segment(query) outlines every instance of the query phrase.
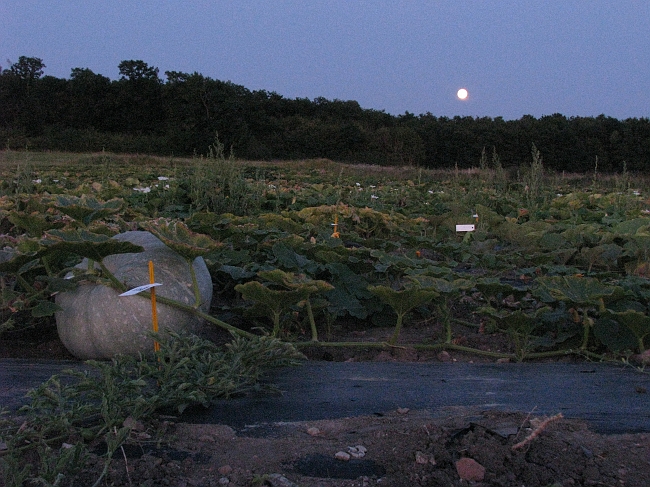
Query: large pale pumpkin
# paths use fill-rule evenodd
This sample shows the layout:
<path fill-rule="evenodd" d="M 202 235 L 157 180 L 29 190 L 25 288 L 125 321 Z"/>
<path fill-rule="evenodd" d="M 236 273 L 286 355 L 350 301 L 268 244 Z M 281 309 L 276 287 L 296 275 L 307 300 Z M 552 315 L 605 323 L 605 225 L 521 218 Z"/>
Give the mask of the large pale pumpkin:
<path fill-rule="evenodd" d="M 140 296 L 119 297 L 119 292 L 107 286 L 96 284 L 82 284 L 75 290 L 58 294 L 55 302 L 63 309 L 55 314 L 60 340 L 72 354 L 81 359 L 107 359 L 119 354 L 135 355 L 139 353 L 151 353 L 153 349 L 153 340 L 148 334 L 152 328 L 152 311 L 150 301 Z M 103 260 L 104 264 L 115 277 L 129 288 L 149 283 L 149 260 L 154 261 L 155 281 L 163 285 L 156 288 L 156 294 L 190 305 L 195 302 L 189 265 L 187 261 L 149 232 L 133 231 L 114 236 L 116 240 L 127 241 L 144 248 L 143 252 L 110 255 Z M 197 332 L 202 320 L 189 313 L 158 302 L 157 307 L 159 330 L 186 331 Z M 205 262 L 200 256 L 193 263 L 201 298 L 200 310 L 209 311 L 212 295 L 212 281 Z M 79 266 L 88 266 L 85 261 Z"/>

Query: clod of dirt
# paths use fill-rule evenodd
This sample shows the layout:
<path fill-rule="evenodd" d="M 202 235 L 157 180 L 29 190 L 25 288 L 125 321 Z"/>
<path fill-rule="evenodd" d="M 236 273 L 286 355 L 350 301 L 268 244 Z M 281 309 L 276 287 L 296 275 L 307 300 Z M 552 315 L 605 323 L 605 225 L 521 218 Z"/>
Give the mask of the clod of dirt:
<path fill-rule="evenodd" d="M 460 478 L 464 480 L 482 482 L 485 476 L 485 468 L 477 462 L 470 458 L 465 457 L 458 460 L 455 464 L 457 472 Z"/>
<path fill-rule="evenodd" d="M 436 465 L 436 462 L 434 456 L 429 454 L 426 454 L 420 451 L 416 451 L 415 456 L 415 460 L 417 464 L 424 465 L 428 464 L 435 465 Z"/>
<path fill-rule="evenodd" d="M 337 460 L 344 461 L 349 461 L 351 457 L 351 455 L 350 454 L 343 451 L 338 451 L 334 456 Z"/>
<path fill-rule="evenodd" d="M 358 445 L 353 447 L 348 447 L 348 452 L 351 457 L 357 459 L 363 458 L 367 452 L 367 448 L 362 445 Z"/>
<path fill-rule="evenodd" d="M 309 434 L 311 436 L 317 436 L 321 434 L 321 430 L 315 427 L 311 427 L 307 429 L 307 434 Z"/>
<path fill-rule="evenodd" d="M 441 351 L 441 352 L 437 354 L 437 359 L 442 362 L 450 362 L 452 361 L 452 357 L 451 356 L 447 351 Z"/>

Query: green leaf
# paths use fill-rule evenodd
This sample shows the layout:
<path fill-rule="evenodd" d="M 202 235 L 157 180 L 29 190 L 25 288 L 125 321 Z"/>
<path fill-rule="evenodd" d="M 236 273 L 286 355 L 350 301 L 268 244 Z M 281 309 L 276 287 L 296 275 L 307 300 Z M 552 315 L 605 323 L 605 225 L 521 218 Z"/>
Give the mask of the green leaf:
<path fill-rule="evenodd" d="M 58 210 L 85 226 L 96 220 L 104 218 L 121 210 L 124 204 L 122 199 L 115 198 L 106 202 L 102 202 L 92 197 L 85 195 L 81 197 L 59 195 L 55 205 Z"/>
<path fill-rule="evenodd" d="M 16 272 L 16 274 L 20 275 L 42 266 L 40 259 L 34 259 L 32 260 L 27 262 L 19 268 Z"/>
<path fill-rule="evenodd" d="M 340 287 L 335 287 L 332 291 L 328 292 L 326 296 L 329 302 L 328 311 L 337 316 L 343 316 L 347 314 L 353 317 L 364 320 L 368 317 L 369 311 L 365 305 L 356 297 L 345 289 Z"/>
<path fill-rule="evenodd" d="M 635 234 L 638 230 L 640 228 L 648 225 L 648 218 L 635 218 L 637 219 L 628 220 L 620 223 L 612 228 L 612 232 L 616 234 L 623 235 L 631 235 Z"/>
<path fill-rule="evenodd" d="M 369 286 L 368 290 L 375 295 L 379 297 L 382 301 L 390 306 L 399 315 L 403 315 L 414 308 L 423 305 L 427 304 L 440 294 L 432 289 L 422 288 L 418 286 L 412 286 L 398 291 L 386 286 L 378 285 L 380 286 Z"/>
<path fill-rule="evenodd" d="M 594 264 L 598 264 L 609 267 L 617 265 L 617 260 L 621 255 L 623 251 L 623 248 L 615 244 L 604 244 L 593 247 L 583 247 L 580 252 L 581 256 L 588 264 L 588 272 L 590 272 Z"/>
<path fill-rule="evenodd" d="M 374 295 L 368 291 L 368 281 L 362 276 L 352 271 L 348 265 L 341 263 L 332 263 L 325 266 L 330 273 L 332 277 L 330 281 L 335 288 L 326 294 L 326 298 L 330 301 L 329 311 L 333 313 L 337 316 L 343 316 L 347 313 L 359 319 L 365 319 L 374 311 L 382 308 L 377 299 L 369 302 Z"/>
<path fill-rule="evenodd" d="M 537 278 L 537 282 L 543 290 L 547 291 L 551 296 L 558 300 L 571 302 L 580 305 L 590 305 L 597 304 L 598 299 L 607 296 L 614 294 L 617 290 L 617 286 L 603 284 L 595 278 L 572 276 L 549 276 Z"/>
<path fill-rule="evenodd" d="M 100 261 L 105 257 L 109 255 L 125 253 L 135 253 L 144 251 L 142 247 L 128 242 L 120 242 L 104 235 L 96 234 L 83 230 L 53 230 L 46 233 L 45 238 L 41 241 L 48 246 L 49 251 L 60 251 L 73 253 L 96 261 Z"/>
<path fill-rule="evenodd" d="M 594 336 L 611 351 L 616 352 L 635 349 L 638 343 L 638 340 L 632 331 L 623 324 L 609 316 L 603 316 L 595 320 L 593 328 Z"/>
<path fill-rule="evenodd" d="M 16 273 L 19 274 L 35 266 L 40 262 L 40 258 L 45 252 L 45 247 L 39 246 L 39 251 L 22 252 L 16 249 L 5 250 L 1 252 L 0 267 L 0 272 Z"/>
<path fill-rule="evenodd" d="M 303 255 L 299 254 L 283 242 L 278 242 L 273 245 L 272 250 L 273 254 L 277 260 L 278 265 L 287 269 L 293 269 L 310 273 L 314 273 L 318 268 L 318 264 Z"/>
<path fill-rule="evenodd" d="M 164 219 L 160 219 L 152 221 L 139 223 L 141 228 L 150 232 L 171 248 L 188 260 L 191 261 L 198 257 L 211 252 L 221 247 L 223 244 L 214 240 L 207 235 L 193 232 L 184 223 L 177 221 L 171 221 Z"/>
<path fill-rule="evenodd" d="M 464 290 L 472 289 L 476 285 L 473 281 L 466 279 L 456 279 L 451 281 L 446 279 L 427 276 L 410 276 L 410 279 L 419 283 L 419 285 L 425 288 L 432 288 L 439 293 L 444 294 L 454 294 Z"/>
<path fill-rule="evenodd" d="M 229 265 L 222 265 L 218 270 L 227 274 L 234 280 L 239 281 L 247 279 L 254 277 L 257 273 L 253 271 L 249 271 L 242 267 L 235 266 Z"/>
<path fill-rule="evenodd" d="M 13 225 L 26 231 L 29 236 L 40 238 L 45 231 L 56 228 L 60 228 L 64 226 L 64 222 L 53 222 L 48 219 L 48 216 L 36 212 L 27 214 L 22 212 L 12 211 L 7 218 Z"/>
<path fill-rule="evenodd" d="M 333 289 L 333 285 L 321 280 L 313 280 L 302 274 L 287 273 L 279 269 L 263 271 L 258 272 L 260 277 L 275 284 L 291 290 L 298 290 L 305 293 L 305 296 L 320 292 L 326 292 Z"/>
<path fill-rule="evenodd" d="M 644 343 L 643 345 L 644 338 L 650 335 L 650 317 L 645 314 L 645 313 L 633 310 L 629 310 L 622 312 L 613 312 L 609 310 L 603 315 L 617 322 L 624 326 L 632 332 L 636 338 L 641 353 L 645 350 Z"/>
<path fill-rule="evenodd" d="M 403 323 L 404 316 L 413 308 L 427 304 L 440 294 L 430 288 L 422 288 L 418 285 L 411 286 L 399 291 L 394 290 L 386 286 L 379 286 L 369 286 L 368 290 L 377 296 L 394 310 L 397 315 L 397 320 L 394 332 L 388 343 L 393 345 L 397 342 Z"/>
<path fill-rule="evenodd" d="M 53 293 L 69 291 L 73 290 L 77 287 L 77 283 L 72 279 L 68 279 L 55 277 L 45 276 L 37 276 L 35 280 L 47 283 L 48 292 Z"/>
<path fill-rule="evenodd" d="M 538 244 L 543 250 L 547 250 L 549 251 L 558 249 L 566 246 L 568 243 L 566 239 L 560 235 L 556 233 L 549 233 L 544 234 L 539 240 Z"/>
<path fill-rule="evenodd" d="M 305 297 L 303 293 L 299 291 L 277 290 L 270 289 L 257 281 L 249 281 L 248 283 L 235 285 L 235 290 L 242 294 L 243 299 L 254 301 L 265 306 L 269 309 L 275 311 L 281 311 L 288 308 Z"/>
<path fill-rule="evenodd" d="M 477 281 L 476 287 L 485 297 L 494 298 L 500 297 L 504 298 L 508 296 L 513 295 L 515 299 L 519 299 L 524 296 L 529 292 L 530 288 L 527 286 L 516 287 L 510 284 L 502 282 L 499 278 L 482 278 Z"/>
<path fill-rule="evenodd" d="M 523 336 L 529 336 L 535 329 L 541 325 L 543 321 L 542 316 L 552 309 L 548 307 L 544 307 L 537 310 L 532 314 L 527 313 L 521 310 L 517 310 L 506 314 L 500 317 L 499 323 L 512 333 L 516 333 Z"/>
<path fill-rule="evenodd" d="M 53 302 L 49 301 L 40 301 L 36 306 L 31 309 L 31 313 L 33 317 L 42 317 L 51 316 L 55 314 L 56 312 L 61 310 L 62 308 Z"/>

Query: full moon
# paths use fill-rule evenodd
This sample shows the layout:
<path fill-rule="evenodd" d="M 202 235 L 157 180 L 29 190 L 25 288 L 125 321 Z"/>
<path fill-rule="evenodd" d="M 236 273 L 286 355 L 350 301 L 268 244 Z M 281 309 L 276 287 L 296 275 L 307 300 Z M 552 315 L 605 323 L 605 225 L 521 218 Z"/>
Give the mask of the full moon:
<path fill-rule="evenodd" d="M 465 100 L 468 96 L 468 92 L 466 89 L 462 88 L 460 89 L 459 89 L 457 93 L 457 97 L 461 100 Z"/>

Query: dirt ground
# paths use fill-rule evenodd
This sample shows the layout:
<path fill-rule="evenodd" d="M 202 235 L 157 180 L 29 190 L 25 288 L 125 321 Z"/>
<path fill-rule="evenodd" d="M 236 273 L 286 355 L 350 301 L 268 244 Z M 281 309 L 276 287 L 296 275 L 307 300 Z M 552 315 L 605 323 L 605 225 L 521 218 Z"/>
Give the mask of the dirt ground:
<path fill-rule="evenodd" d="M 650 485 L 650 434 L 601 435 L 593 432 L 582 421 L 536 417 L 534 410 L 516 413 L 480 412 L 468 417 L 465 412 L 442 419 L 430 417 L 427 412 L 402 409 L 369 416 L 317 421 L 260 425 L 238 431 L 224 425 L 196 425 L 183 423 L 182 418 L 164 417 L 136 427 L 128 443 L 113 462 L 103 486 L 185 487 L 240 486 L 305 487 L 400 486 L 646 486 Z M 408 348 L 396 348 L 392 350 L 360 349 L 334 352 L 324 347 L 308 350 L 308 358 L 320 360 L 445 361 L 494 361 L 473 355 L 433 352 L 420 353 Z M 41 332 L 34 336 L 24 335 L 0 340 L 0 357 L 71 359 L 54 333 Z M 94 445 L 95 451 L 74 485 L 93 485 L 103 467 L 102 445 Z M 488 350 L 507 350 L 508 344 L 500 337 L 468 332 L 462 339 L 465 344 Z M 390 329 L 347 330 L 346 340 L 382 341 L 390 335 Z M 403 340 L 430 335 L 434 338 L 439 331 L 422 324 L 404 330 Z M 334 339 L 344 338 L 340 329 Z"/>

